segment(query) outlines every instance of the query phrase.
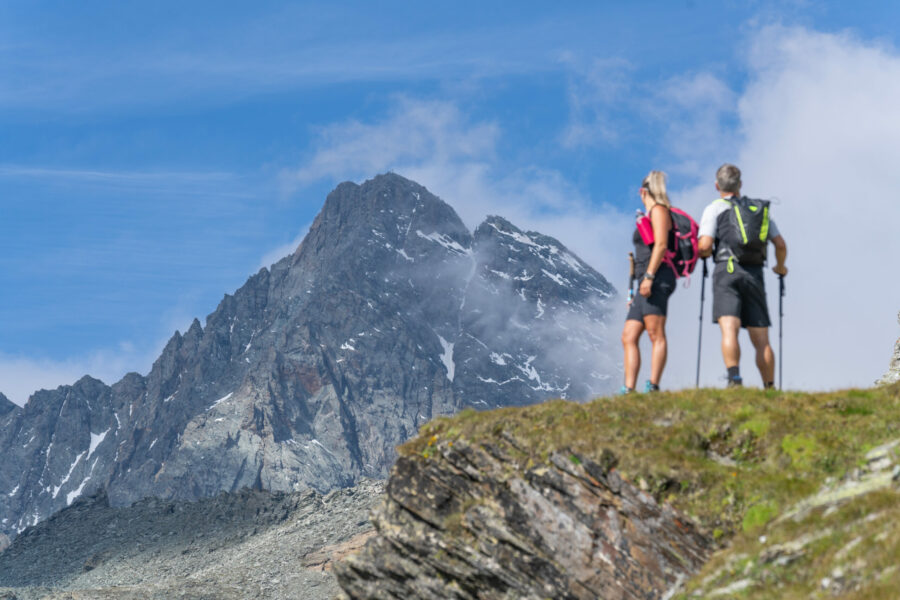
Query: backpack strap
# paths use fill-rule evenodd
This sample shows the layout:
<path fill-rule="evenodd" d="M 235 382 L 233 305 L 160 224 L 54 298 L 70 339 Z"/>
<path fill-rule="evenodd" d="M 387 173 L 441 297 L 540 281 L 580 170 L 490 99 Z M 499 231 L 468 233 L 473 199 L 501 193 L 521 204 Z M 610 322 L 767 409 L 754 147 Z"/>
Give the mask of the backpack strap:
<path fill-rule="evenodd" d="M 729 272 L 733 272 L 733 261 L 735 257 L 733 250 L 729 247 L 720 245 L 719 236 L 717 231 L 715 247 L 713 254 L 713 261 L 717 263 L 724 262 L 728 262 Z M 737 215 L 738 220 L 740 221 L 740 215 L 739 210 L 733 196 L 726 198 L 720 197 L 715 199 L 712 203 L 720 202 L 725 204 L 729 207 L 729 210 L 733 209 Z M 743 226 L 741 223 L 740 228 L 743 234 Z"/>

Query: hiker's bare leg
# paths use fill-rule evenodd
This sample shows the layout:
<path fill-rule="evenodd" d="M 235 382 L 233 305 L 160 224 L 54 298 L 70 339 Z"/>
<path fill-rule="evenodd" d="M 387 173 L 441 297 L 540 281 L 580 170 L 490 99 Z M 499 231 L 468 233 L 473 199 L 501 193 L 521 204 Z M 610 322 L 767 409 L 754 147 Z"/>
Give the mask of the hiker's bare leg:
<path fill-rule="evenodd" d="M 665 331 L 665 327 L 666 317 L 658 315 L 644 315 L 644 325 L 652 344 L 650 382 L 658 386 L 667 358 L 667 341 Z"/>
<path fill-rule="evenodd" d="M 756 351 L 756 364 L 762 377 L 764 386 L 768 383 L 774 381 L 775 369 L 775 360 L 774 353 L 769 342 L 768 327 L 748 327 L 747 329 L 752 343 Z"/>
<path fill-rule="evenodd" d="M 740 349 L 738 341 L 738 336 L 741 326 L 741 322 L 739 317 L 729 316 L 721 316 L 718 321 L 722 333 L 721 348 L 726 368 L 734 367 L 738 367 L 740 363 Z"/>
<path fill-rule="evenodd" d="M 640 353 L 638 344 L 641 335 L 644 329 L 644 324 L 639 321 L 628 319 L 625 323 L 622 334 L 622 341 L 624 352 L 625 385 L 629 388 L 635 389 L 637 378 L 641 363 Z"/>

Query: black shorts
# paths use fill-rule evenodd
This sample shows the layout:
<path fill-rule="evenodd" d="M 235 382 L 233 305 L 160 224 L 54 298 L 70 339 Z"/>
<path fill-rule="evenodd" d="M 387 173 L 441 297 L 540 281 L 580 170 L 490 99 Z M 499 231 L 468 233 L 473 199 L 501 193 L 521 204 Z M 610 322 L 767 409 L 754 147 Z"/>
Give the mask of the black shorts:
<path fill-rule="evenodd" d="M 652 284 L 650 296 L 646 298 L 638 293 L 639 283 L 635 291 L 635 295 L 625 320 L 634 320 L 643 322 L 643 316 L 650 315 L 666 316 L 668 300 L 675 289 L 676 281 L 675 276 L 670 267 L 662 265 Z"/>
<path fill-rule="evenodd" d="M 733 272 L 728 273 L 727 262 L 716 263 L 713 275 L 713 323 L 717 323 L 721 316 L 732 316 L 740 318 L 742 327 L 767 327 L 771 326 L 764 286 L 764 266 L 741 266 L 735 262 Z"/>

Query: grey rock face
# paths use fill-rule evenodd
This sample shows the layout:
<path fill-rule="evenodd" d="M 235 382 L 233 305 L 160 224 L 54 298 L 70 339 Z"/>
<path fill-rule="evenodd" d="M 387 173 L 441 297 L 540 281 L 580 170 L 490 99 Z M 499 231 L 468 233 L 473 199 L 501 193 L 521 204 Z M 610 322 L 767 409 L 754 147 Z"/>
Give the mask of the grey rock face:
<path fill-rule="evenodd" d="M 227 294 L 203 326 L 197 319 L 183 335 L 177 331 L 145 377 L 132 372 L 110 387 L 88 376 L 71 386 L 35 393 L 24 408 L 0 409 L 0 532 L 13 536 L 87 494 L 106 489 L 111 506 L 123 506 L 149 496 L 177 500 L 193 500 L 246 487 L 279 491 L 343 488 L 364 477 L 384 477 L 395 457 L 394 446 L 412 436 L 427 420 L 471 406 L 477 408 L 534 403 L 550 397 L 586 398 L 610 390 L 615 367 L 605 358 L 604 333 L 612 285 L 553 238 L 521 230 L 494 216 L 470 234 L 451 207 L 415 183 L 390 173 L 361 184 L 342 183 L 329 196 L 305 239 L 293 254 L 252 276 L 233 296 Z"/>
<path fill-rule="evenodd" d="M 606 467 L 572 454 L 551 454 L 549 465 L 523 466 L 515 438 L 509 437 L 507 443 L 438 442 L 432 455 L 399 457 L 387 485 L 387 494 L 372 516 L 377 533 L 361 552 L 336 565 L 336 574 L 346 598 L 355 600 L 388 598 L 473 600 L 510 598 L 586 600 L 598 598 L 637 599 L 670 598 L 685 579 L 700 569 L 712 551 L 712 543 L 685 517 L 619 477 L 612 454 Z"/>
<path fill-rule="evenodd" d="M 900 382 L 900 338 L 898 338 L 894 348 L 894 350 L 888 370 L 884 376 L 880 380 L 876 381 L 876 385 L 888 385 L 893 383 Z M 898 313 L 898 323 L 900 323 L 900 313 Z"/>

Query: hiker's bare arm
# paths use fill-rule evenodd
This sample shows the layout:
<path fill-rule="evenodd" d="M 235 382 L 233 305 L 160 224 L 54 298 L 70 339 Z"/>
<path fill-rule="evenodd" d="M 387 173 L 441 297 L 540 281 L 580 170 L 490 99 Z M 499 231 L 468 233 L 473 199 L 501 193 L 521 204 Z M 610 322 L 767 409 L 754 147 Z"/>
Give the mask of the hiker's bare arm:
<path fill-rule="evenodd" d="M 671 226 L 669 213 L 665 210 L 652 210 L 650 215 L 654 238 L 654 244 L 647 270 L 648 273 L 657 274 L 662 263 L 667 247 L 669 232 Z M 648 297 L 651 293 L 652 281 L 645 279 L 641 282 L 639 291 L 642 296 Z"/>
<path fill-rule="evenodd" d="M 775 247 L 776 264 L 773 268 L 773 270 L 776 274 L 784 276 L 788 271 L 785 264 L 787 253 L 787 246 L 782 236 L 780 234 L 771 240 Z"/>
<path fill-rule="evenodd" d="M 698 240 L 698 253 L 701 258 L 705 258 L 711 256 L 712 252 L 713 244 L 713 238 L 710 236 L 700 236 Z"/>

